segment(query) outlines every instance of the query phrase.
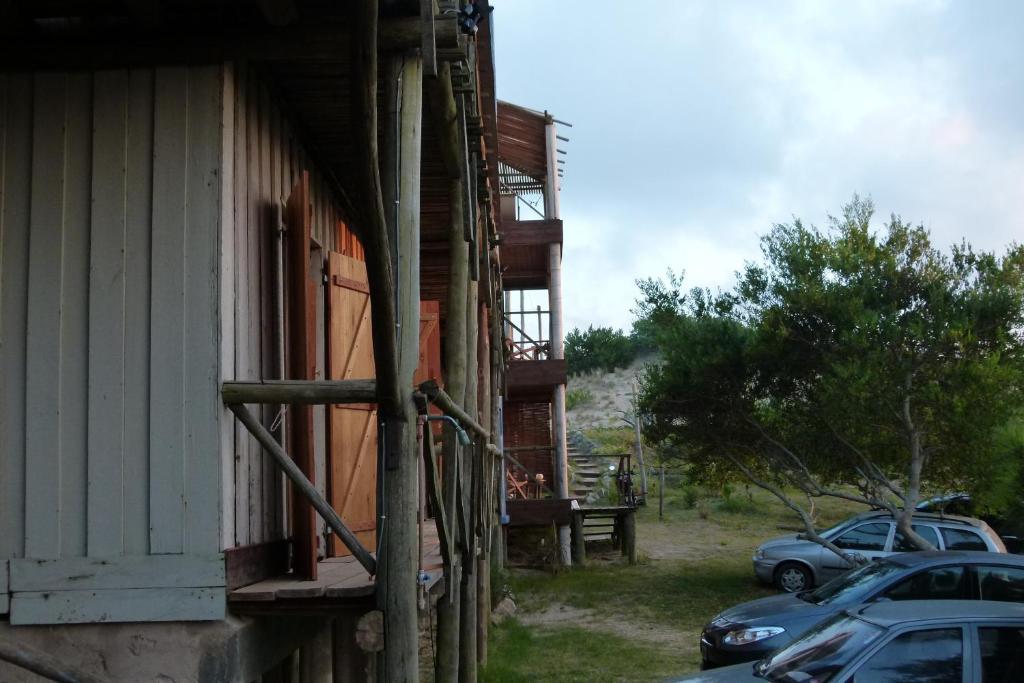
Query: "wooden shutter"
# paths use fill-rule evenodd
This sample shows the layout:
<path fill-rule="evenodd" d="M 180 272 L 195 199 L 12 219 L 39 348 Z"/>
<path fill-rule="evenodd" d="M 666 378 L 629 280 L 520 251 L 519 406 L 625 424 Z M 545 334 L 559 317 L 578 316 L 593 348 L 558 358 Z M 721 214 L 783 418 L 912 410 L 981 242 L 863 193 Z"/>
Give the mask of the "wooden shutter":
<path fill-rule="evenodd" d="M 287 285 L 288 377 L 292 379 L 315 380 L 315 336 L 313 331 L 314 317 L 315 285 L 309 278 L 309 260 L 311 225 L 311 215 L 308 171 L 303 171 L 286 204 L 288 278 Z M 316 579 L 317 558 L 315 533 L 316 529 L 313 507 L 305 497 L 293 491 L 292 498 L 294 557 L 294 568 L 298 574 L 310 579 Z M 312 408 L 306 405 L 291 405 L 289 409 L 290 455 L 309 480 L 315 483 Z"/>
<path fill-rule="evenodd" d="M 328 465 L 330 502 L 363 545 L 371 549 L 376 546 L 377 422 L 377 408 L 375 404 L 332 405 L 329 410 L 330 450 Z M 369 379 L 375 377 L 371 330 L 369 288 L 365 262 L 332 251 L 329 255 L 329 329 L 328 374 L 330 379 Z M 349 550 L 332 534 L 329 551 L 334 556 L 350 555 Z"/>

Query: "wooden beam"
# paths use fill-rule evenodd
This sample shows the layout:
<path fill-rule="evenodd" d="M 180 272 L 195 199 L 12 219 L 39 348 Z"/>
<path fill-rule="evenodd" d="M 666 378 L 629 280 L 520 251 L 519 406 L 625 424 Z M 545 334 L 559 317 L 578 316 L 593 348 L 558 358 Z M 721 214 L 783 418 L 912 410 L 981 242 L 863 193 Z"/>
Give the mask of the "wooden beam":
<path fill-rule="evenodd" d="M 438 76 L 437 65 L 437 53 L 435 23 L 435 0 L 420 0 L 421 42 L 421 53 L 423 60 L 424 76 L 434 77 Z"/>
<path fill-rule="evenodd" d="M 553 389 L 554 386 L 566 384 L 567 368 L 565 359 L 512 361 L 508 363 L 507 374 L 507 384 L 511 392 L 533 389 L 542 388 Z"/>
<path fill-rule="evenodd" d="M 563 224 L 561 219 L 548 219 L 533 221 L 505 221 L 500 239 L 501 248 L 514 247 L 545 246 L 552 244 L 561 244 L 563 240 Z"/>
<path fill-rule="evenodd" d="M 459 421 L 463 428 L 472 430 L 485 441 L 490 439 L 490 433 L 452 400 L 450 396 L 432 380 L 419 384 L 419 390 L 427 396 L 429 400 L 440 408 L 443 412 Z"/>
<path fill-rule="evenodd" d="M 291 26 L 251 30 L 227 29 L 217 32 L 204 32 L 193 25 L 185 32 L 164 32 L 153 34 L 145 32 L 123 33 L 99 32 L 88 35 L 39 37 L 22 32 L 0 42 L 0 60 L 7 68 L 65 68 L 70 66 L 95 69 L 137 65 L 205 64 L 239 60 L 262 63 L 349 63 L 353 48 L 361 44 L 359 23 L 349 24 L 326 24 L 315 26 Z M 422 47 L 421 24 L 419 17 L 387 19 L 380 23 L 379 47 L 384 50 L 417 50 Z M 458 30 L 453 17 L 435 20 L 435 31 L 439 46 L 458 42 Z M 353 65 L 353 76 L 359 70 Z"/>
<path fill-rule="evenodd" d="M 375 380 L 263 380 L 261 381 L 227 381 L 222 384 L 222 400 L 227 404 L 268 404 L 323 405 L 373 403 L 377 402 L 377 384 Z"/>
<path fill-rule="evenodd" d="M 376 561 L 362 545 L 356 536 L 344 523 L 337 513 L 272 436 L 244 405 L 229 404 L 228 407 L 271 456 L 276 464 L 295 485 L 302 496 L 310 502 L 331 529 L 335 532 L 357 560 L 371 576 L 377 573 Z"/>

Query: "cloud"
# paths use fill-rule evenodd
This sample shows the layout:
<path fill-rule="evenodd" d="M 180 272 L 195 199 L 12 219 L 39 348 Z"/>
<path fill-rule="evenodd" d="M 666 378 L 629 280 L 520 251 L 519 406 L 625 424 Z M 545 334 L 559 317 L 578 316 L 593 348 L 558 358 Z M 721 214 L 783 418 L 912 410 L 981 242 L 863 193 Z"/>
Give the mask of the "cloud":
<path fill-rule="evenodd" d="M 930 0 L 824 3 L 811 0 L 787 2 L 577 3 L 518 0 L 498 5 L 495 15 L 499 97 L 548 111 L 573 123 L 562 202 L 566 233 L 564 274 L 567 325 L 609 324 L 628 328 L 637 278 L 664 275 L 666 268 L 686 271 L 687 286 L 728 287 L 745 260 L 759 257 L 758 236 L 795 215 L 820 225 L 856 192 L 873 197 L 882 217 L 894 212 L 929 227 L 940 245 L 966 238 L 977 246 L 996 251 L 1018 237 L 1024 224 L 1024 49 L 1017 33 L 1024 20 L 1024 4 Z"/>

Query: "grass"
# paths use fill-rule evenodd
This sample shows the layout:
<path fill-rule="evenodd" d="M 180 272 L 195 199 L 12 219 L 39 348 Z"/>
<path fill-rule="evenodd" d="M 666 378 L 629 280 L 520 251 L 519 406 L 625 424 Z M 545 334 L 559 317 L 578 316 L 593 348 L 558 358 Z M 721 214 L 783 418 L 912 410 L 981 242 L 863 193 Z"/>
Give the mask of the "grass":
<path fill-rule="evenodd" d="M 527 627 L 512 619 L 491 630 L 491 651 L 512 655 L 493 657 L 481 674 L 481 680 L 493 683 L 509 683 L 521 681 L 591 681 L 595 683 L 622 681 L 621 671 L 660 669 L 670 671 L 674 663 L 670 655 L 658 649 L 639 646 L 627 639 L 613 634 L 599 633 L 576 627 L 540 630 Z"/>
<path fill-rule="evenodd" d="M 641 564 L 628 567 L 615 552 L 588 557 L 588 566 L 567 572 L 511 571 L 508 581 L 519 608 L 518 618 L 492 629 L 489 665 L 481 671 L 481 681 L 652 681 L 685 675 L 699 668 L 699 635 L 702 627 L 713 615 L 736 603 L 773 593 L 756 581 L 751 568 L 751 552 L 762 541 L 796 526 L 796 519 L 780 503 L 763 492 L 737 492 L 726 497 L 710 496 L 703 490 L 698 505 L 693 505 L 692 496 L 680 484 L 666 490 L 665 521 L 658 521 L 656 496 L 637 514 Z M 861 510 L 839 501 L 820 503 L 819 518 L 822 527 Z"/>

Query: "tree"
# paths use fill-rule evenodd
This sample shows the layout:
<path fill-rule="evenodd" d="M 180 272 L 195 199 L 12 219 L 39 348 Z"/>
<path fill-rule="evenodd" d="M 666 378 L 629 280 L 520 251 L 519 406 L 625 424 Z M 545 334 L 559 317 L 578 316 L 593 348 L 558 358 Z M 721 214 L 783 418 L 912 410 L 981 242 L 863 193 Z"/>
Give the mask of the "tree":
<path fill-rule="evenodd" d="M 590 326 L 584 331 L 575 328 L 565 336 L 565 355 L 568 373 L 574 375 L 600 369 L 610 372 L 618 368 L 627 367 L 633 361 L 636 352 L 631 339 L 621 331 L 608 327 L 596 327 Z"/>
<path fill-rule="evenodd" d="M 893 216 L 878 234 L 871 229 L 873 205 L 856 197 L 824 232 L 798 221 L 774 227 L 762 241 L 763 263 L 746 265 L 734 290 L 715 295 L 704 289 L 680 295 L 679 283 L 646 280 L 640 307 L 658 311 L 656 339 L 663 360 L 645 371 L 642 405 L 653 418 L 648 437 L 680 447 L 697 470 L 711 477 L 724 471 L 737 472 L 778 497 L 803 520 L 807 537 L 842 553 L 816 533 L 809 507 L 791 493 L 796 490 L 810 505 L 819 496 L 835 496 L 890 510 L 904 536 L 920 548 L 931 547 L 910 525 L 923 485 L 966 488 L 987 472 L 997 450 L 996 433 L 1020 404 L 1024 278 L 1024 250 L 1015 246 L 1000 257 L 961 244 L 945 254 L 932 245 L 927 231 Z"/>

